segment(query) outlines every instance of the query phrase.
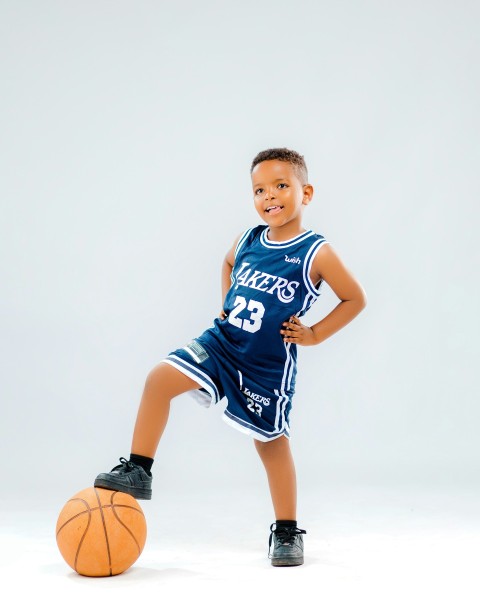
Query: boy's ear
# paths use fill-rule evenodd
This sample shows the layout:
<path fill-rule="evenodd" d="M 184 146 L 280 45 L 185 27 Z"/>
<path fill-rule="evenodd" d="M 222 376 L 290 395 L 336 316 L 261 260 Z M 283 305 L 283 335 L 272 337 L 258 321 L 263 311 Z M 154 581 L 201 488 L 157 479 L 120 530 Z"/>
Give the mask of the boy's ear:
<path fill-rule="evenodd" d="M 310 203 L 313 197 L 314 189 L 312 185 L 308 184 L 307 184 L 303 186 L 303 197 L 302 204 L 307 205 Z"/>

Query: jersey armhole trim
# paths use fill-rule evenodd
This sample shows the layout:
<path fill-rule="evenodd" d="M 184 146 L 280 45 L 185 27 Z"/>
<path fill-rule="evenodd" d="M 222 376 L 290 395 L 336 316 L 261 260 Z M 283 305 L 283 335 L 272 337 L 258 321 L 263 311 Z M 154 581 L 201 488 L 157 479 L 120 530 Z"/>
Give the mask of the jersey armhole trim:
<path fill-rule="evenodd" d="M 316 255 L 320 248 L 325 244 L 329 244 L 330 242 L 324 238 L 314 242 L 307 253 L 304 264 L 303 274 L 304 282 L 308 290 L 316 297 L 320 296 L 320 288 L 323 281 L 322 279 L 319 283 L 317 288 L 311 280 L 311 268 Z"/>
<path fill-rule="evenodd" d="M 255 228 L 249 228 L 243 233 L 238 241 L 234 252 L 234 256 L 235 258 L 251 232 Z"/>

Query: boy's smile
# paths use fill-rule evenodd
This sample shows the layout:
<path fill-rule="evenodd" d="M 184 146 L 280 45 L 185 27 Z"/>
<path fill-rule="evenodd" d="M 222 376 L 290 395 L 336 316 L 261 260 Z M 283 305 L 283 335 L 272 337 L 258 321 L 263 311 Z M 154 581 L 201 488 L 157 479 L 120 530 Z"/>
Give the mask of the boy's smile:
<path fill-rule="evenodd" d="M 282 210 L 283 208 L 283 206 L 278 205 L 274 205 L 266 208 L 265 211 L 266 212 L 270 215 L 271 214 L 276 214 Z"/>
<path fill-rule="evenodd" d="M 294 165 L 289 162 L 274 159 L 264 161 L 256 165 L 252 172 L 252 182 L 256 209 L 261 218 L 269 225 L 268 237 L 272 240 L 281 241 L 292 238 L 304 231 L 301 223 L 302 219 L 303 208 L 310 202 L 313 194 L 313 187 L 301 181 Z"/>

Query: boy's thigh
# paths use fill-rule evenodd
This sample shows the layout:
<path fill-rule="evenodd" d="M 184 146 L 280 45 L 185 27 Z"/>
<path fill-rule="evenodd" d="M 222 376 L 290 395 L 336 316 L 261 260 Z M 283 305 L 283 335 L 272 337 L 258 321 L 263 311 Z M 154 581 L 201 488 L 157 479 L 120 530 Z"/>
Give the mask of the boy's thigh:
<path fill-rule="evenodd" d="M 194 341 L 189 344 L 170 353 L 162 362 L 174 370 L 176 370 L 191 380 L 196 384 L 187 390 L 192 392 L 192 397 L 196 399 L 199 403 L 206 407 L 219 402 L 224 394 L 218 375 L 220 362 L 215 354 L 210 348 L 207 350 L 198 344 Z M 192 344 L 195 342 L 195 354 L 192 350 Z"/>
<path fill-rule="evenodd" d="M 175 396 L 188 391 L 200 388 L 200 384 L 169 364 L 162 362 L 153 367 L 147 376 L 146 385 L 152 388 L 157 388 L 166 394 Z"/>

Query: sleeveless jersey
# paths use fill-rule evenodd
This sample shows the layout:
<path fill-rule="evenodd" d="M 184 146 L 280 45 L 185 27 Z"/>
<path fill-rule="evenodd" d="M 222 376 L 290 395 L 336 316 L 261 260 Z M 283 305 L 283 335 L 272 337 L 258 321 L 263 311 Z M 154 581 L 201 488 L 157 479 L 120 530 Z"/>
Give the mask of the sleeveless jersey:
<path fill-rule="evenodd" d="M 268 226 L 261 225 L 246 231 L 239 240 L 235 252 L 235 261 L 231 276 L 231 286 L 226 296 L 223 309 L 227 316 L 224 320 L 216 318 L 210 331 L 221 345 L 226 356 L 237 365 L 239 374 L 246 372 L 252 380 L 261 380 L 265 386 L 278 391 L 283 396 L 290 397 L 294 394 L 297 357 L 297 345 L 284 341 L 280 331 L 291 316 L 302 317 L 319 297 L 323 279 L 315 286 L 310 278 L 311 265 L 319 248 L 328 241 L 321 235 L 309 230 L 287 241 L 277 242 L 267 239 Z"/>

